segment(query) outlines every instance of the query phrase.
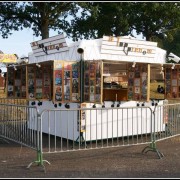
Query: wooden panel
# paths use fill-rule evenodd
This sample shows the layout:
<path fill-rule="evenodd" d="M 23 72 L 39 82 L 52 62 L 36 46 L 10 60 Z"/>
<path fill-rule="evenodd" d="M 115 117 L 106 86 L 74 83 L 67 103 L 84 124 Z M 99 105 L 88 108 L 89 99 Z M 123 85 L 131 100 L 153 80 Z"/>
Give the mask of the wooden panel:
<path fill-rule="evenodd" d="M 124 100 L 122 101 L 127 101 L 127 89 L 103 89 L 103 101 L 120 101 Z"/>

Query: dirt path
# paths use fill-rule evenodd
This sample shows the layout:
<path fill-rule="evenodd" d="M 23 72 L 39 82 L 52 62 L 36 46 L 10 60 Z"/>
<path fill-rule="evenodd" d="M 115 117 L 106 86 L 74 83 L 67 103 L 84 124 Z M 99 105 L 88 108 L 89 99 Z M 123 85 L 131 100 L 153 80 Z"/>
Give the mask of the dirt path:
<path fill-rule="evenodd" d="M 36 152 L 33 150 L 11 142 L 8 144 L 4 142 L 0 141 L 0 178 L 180 178 L 180 136 L 172 138 L 157 143 L 157 147 L 165 156 L 160 160 L 155 152 L 149 152 L 146 154 L 141 153 L 142 149 L 147 145 L 126 146 L 117 148 L 112 148 L 95 150 L 91 150 L 75 152 L 69 152 L 57 154 L 50 154 L 44 155 L 44 159 L 48 160 L 52 164 L 48 166 L 45 162 L 46 173 L 44 173 L 42 166 L 38 166 L 34 164 L 28 169 L 26 168 L 29 163 L 36 159 Z"/>

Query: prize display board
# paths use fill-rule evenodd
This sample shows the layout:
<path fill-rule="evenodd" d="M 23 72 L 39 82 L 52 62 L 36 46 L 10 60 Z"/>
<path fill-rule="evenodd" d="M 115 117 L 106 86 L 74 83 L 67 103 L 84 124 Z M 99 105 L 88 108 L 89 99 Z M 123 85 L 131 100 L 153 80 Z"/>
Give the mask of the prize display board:
<path fill-rule="evenodd" d="M 7 97 L 14 97 L 14 71 L 15 71 L 13 67 L 8 67 L 7 70 L 7 79 L 8 77 L 7 84 Z"/>
<path fill-rule="evenodd" d="M 92 102 L 101 103 L 101 72 L 102 62 L 100 61 L 85 61 L 84 64 L 84 101 L 87 102 Z"/>
<path fill-rule="evenodd" d="M 165 92 L 167 100 L 169 98 L 179 98 L 180 96 L 180 68 L 177 64 L 172 70 L 171 66 L 166 67 L 165 70 Z"/>
<path fill-rule="evenodd" d="M 28 99 L 47 99 L 51 98 L 51 66 L 49 65 L 41 64 L 41 67 L 37 67 L 34 63 L 33 65 L 29 65 L 27 68 L 27 73 L 28 91 Z"/>
<path fill-rule="evenodd" d="M 26 98 L 26 66 L 19 66 L 18 68 L 17 66 L 15 70 L 14 67 L 9 67 L 7 71 L 7 79 L 8 77 L 7 86 L 7 97 L 10 98 L 8 97 L 17 98 Z"/>
<path fill-rule="evenodd" d="M 148 75 L 149 69 L 147 64 L 138 64 L 136 63 L 135 67 L 132 67 L 131 63 L 130 65 L 129 63 L 128 70 L 128 100 L 146 101 L 148 100 Z"/>
<path fill-rule="evenodd" d="M 54 61 L 54 101 L 65 102 L 79 102 L 80 100 L 80 80 L 79 82 L 80 74 L 80 63 L 78 62 L 62 61 L 56 60 L 58 61 Z"/>
<path fill-rule="evenodd" d="M 27 98 L 30 99 L 34 99 L 35 97 L 35 78 L 36 66 L 34 65 L 30 65 L 32 66 L 28 66 L 27 69 L 27 79 L 28 85 L 27 83 L 28 89 L 28 94 L 27 92 L 28 96 Z"/>
<path fill-rule="evenodd" d="M 51 88 L 52 88 L 51 84 L 51 80 L 52 74 L 51 65 L 43 64 L 42 63 L 40 67 L 38 67 L 34 64 L 29 64 L 31 65 L 25 65 L 13 67 L 8 67 L 7 74 L 7 97 L 10 98 L 14 98 L 33 99 L 48 99 L 52 97 L 51 92 Z"/>

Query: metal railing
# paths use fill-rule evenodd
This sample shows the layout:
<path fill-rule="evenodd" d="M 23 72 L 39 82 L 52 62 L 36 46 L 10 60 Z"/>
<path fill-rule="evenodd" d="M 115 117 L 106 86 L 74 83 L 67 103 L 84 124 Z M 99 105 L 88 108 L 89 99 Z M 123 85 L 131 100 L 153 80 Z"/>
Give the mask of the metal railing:
<path fill-rule="evenodd" d="M 34 124 L 38 122 L 37 119 L 37 108 L 28 106 L 12 104 L 0 104 L 0 138 L 3 139 L 1 138 L 7 139 L 34 149 L 38 148 L 39 139 L 37 131 L 30 127 L 34 126 Z"/>
<path fill-rule="evenodd" d="M 138 107 L 89 108 L 63 109 L 46 109 L 39 113 L 37 107 L 33 106 L 28 106 L 13 104 L 6 104 L 0 103 L 0 138 L 8 139 L 36 150 L 37 152 L 37 159 L 29 164 L 28 168 L 34 163 L 44 166 L 44 162 L 50 163 L 46 160 L 43 159 L 43 154 L 67 152 L 98 149 L 115 147 L 128 146 L 143 144 L 148 144 L 142 151 L 142 153 L 146 153 L 149 151 L 155 151 L 160 159 L 164 156 L 156 146 L 156 142 L 172 137 L 176 136 L 180 134 L 180 103 L 173 104 L 157 105 L 149 107 L 144 106 Z"/>
<path fill-rule="evenodd" d="M 44 110 L 41 114 L 41 133 L 40 142 L 42 153 L 53 153 L 69 151 L 83 150 L 112 147 L 116 147 L 128 145 L 142 144 L 151 142 L 150 134 L 152 133 L 152 110 L 147 107 L 124 107 L 122 108 L 89 108 L 81 109 L 83 108 L 75 109 L 54 109 Z"/>

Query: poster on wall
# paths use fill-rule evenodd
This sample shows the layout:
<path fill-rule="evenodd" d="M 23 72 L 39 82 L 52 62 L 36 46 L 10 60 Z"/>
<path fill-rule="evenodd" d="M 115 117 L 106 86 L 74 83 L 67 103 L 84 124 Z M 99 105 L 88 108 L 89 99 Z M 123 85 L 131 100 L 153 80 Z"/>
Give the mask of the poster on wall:
<path fill-rule="evenodd" d="M 137 63 L 136 64 L 134 68 L 131 63 L 130 65 L 129 63 L 128 70 L 128 100 L 135 100 L 142 101 L 140 100 L 147 101 L 147 87 L 148 83 L 147 82 L 148 78 L 147 73 L 148 69 L 147 66 L 148 66 L 147 64 Z"/>
<path fill-rule="evenodd" d="M 102 62 L 100 61 L 85 61 L 84 66 L 84 101 L 89 102 L 95 102 L 100 103 L 101 101 L 101 67 Z"/>
<path fill-rule="evenodd" d="M 43 68 L 43 97 L 41 98 L 46 99 L 50 99 L 51 97 L 51 75 L 52 77 L 51 72 L 52 72 L 51 69 L 51 65 L 44 65 Z"/>
<path fill-rule="evenodd" d="M 44 89 L 43 95 L 43 99 L 50 99 L 51 95 L 50 97 L 51 93 L 51 91 L 50 86 L 44 86 L 44 87 L 43 91 Z"/>
<path fill-rule="evenodd" d="M 179 98 L 180 96 L 180 85 L 179 81 L 180 73 L 180 66 L 178 65 L 177 64 L 173 70 L 170 65 L 170 67 L 168 67 L 168 64 L 165 68 L 165 92 L 167 100 L 169 98 Z"/>
<path fill-rule="evenodd" d="M 79 64 L 80 66 L 79 62 L 65 61 L 54 61 L 54 93 L 55 101 L 70 102 L 79 102 L 80 98 L 80 90 L 79 77 L 80 79 L 79 72 L 80 69 Z"/>
<path fill-rule="evenodd" d="M 42 94 L 42 88 L 36 88 L 36 98 L 38 99 L 42 99 L 43 95 Z"/>
<path fill-rule="evenodd" d="M 21 96 L 21 67 L 20 67 L 16 68 L 16 69 L 14 73 L 14 92 L 15 98 L 20 98 Z"/>
<path fill-rule="evenodd" d="M 7 88 L 8 95 L 7 93 L 8 97 L 13 97 L 14 95 L 13 91 L 14 89 L 13 90 L 14 86 L 10 85 L 8 85 Z"/>
<path fill-rule="evenodd" d="M 80 69 L 79 64 L 80 66 L 79 62 L 63 61 L 57 61 L 55 62 L 54 63 L 54 76 L 55 94 L 55 101 L 74 102 L 79 102 L 80 98 L 80 90 L 79 77 L 80 79 L 79 72 Z"/>
<path fill-rule="evenodd" d="M 77 131 L 80 132 L 78 131 L 82 132 L 85 132 L 86 128 L 86 111 L 82 109 L 85 108 L 86 108 L 86 103 L 82 103 L 80 106 L 81 110 L 80 111 L 80 118 L 76 118 L 78 119 L 77 122 Z"/>
<path fill-rule="evenodd" d="M 10 67 L 8 67 L 7 70 L 7 75 L 8 79 L 7 84 L 7 97 L 13 97 L 14 95 L 13 91 L 14 93 L 14 68 Z"/>
<path fill-rule="evenodd" d="M 42 99 L 43 97 L 43 89 L 42 91 L 43 85 L 43 65 L 40 66 L 42 67 L 37 67 L 36 65 L 36 69 L 35 78 L 36 76 L 35 81 L 35 98 L 38 99 Z"/>
<path fill-rule="evenodd" d="M 21 88 L 22 98 L 26 98 L 26 86 L 22 86 Z"/>
<path fill-rule="evenodd" d="M 22 66 L 21 73 L 21 86 L 22 84 L 21 90 L 21 94 L 22 98 L 26 98 L 26 66 Z"/>
<path fill-rule="evenodd" d="M 80 83 L 79 79 L 80 75 L 79 76 L 80 68 L 80 64 L 79 62 L 75 62 L 73 63 L 72 64 L 72 101 L 74 102 L 78 102 L 80 99 Z"/>
<path fill-rule="evenodd" d="M 64 100 L 65 101 L 70 101 L 71 99 L 71 77 L 72 63 L 70 62 L 64 62 L 64 79 L 63 77 L 64 85 L 64 94 L 63 92 L 64 98 L 63 96 Z"/>
<path fill-rule="evenodd" d="M 30 99 L 34 99 L 35 97 L 35 74 L 34 69 L 35 71 L 35 66 L 32 65 L 27 67 L 28 79 L 28 85 L 27 83 L 28 87 L 28 98 Z"/>
<path fill-rule="evenodd" d="M 62 96 L 63 88 L 62 90 L 63 84 L 63 79 L 62 81 L 63 75 L 63 61 L 54 61 L 54 90 L 55 96 L 54 94 L 55 101 L 62 101 L 63 99 L 62 100 Z"/>

